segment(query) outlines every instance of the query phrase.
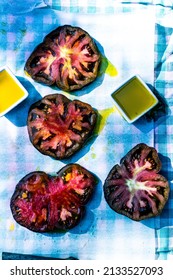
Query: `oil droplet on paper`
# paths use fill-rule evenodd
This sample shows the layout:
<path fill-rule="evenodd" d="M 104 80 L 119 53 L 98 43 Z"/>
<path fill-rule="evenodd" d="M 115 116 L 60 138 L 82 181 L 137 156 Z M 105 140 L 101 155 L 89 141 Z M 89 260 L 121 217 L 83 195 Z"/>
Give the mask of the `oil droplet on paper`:
<path fill-rule="evenodd" d="M 88 161 L 91 157 L 91 159 L 95 159 L 97 157 L 96 153 L 93 152 L 89 155 L 84 157 L 85 161 Z M 91 148 L 91 150 L 94 150 L 94 148 Z"/>
<path fill-rule="evenodd" d="M 88 158 L 90 157 L 86 156 L 84 157 L 85 161 L 88 161 L 90 159 Z"/>
<path fill-rule="evenodd" d="M 91 153 L 91 158 L 94 159 L 96 158 L 96 154 L 95 153 Z"/>
<path fill-rule="evenodd" d="M 116 75 L 118 74 L 117 70 L 111 62 L 108 62 L 108 65 L 106 69 L 105 73 L 112 77 L 118 76 Z"/>
<path fill-rule="evenodd" d="M 24 73 L 27 77 L 31 77 L 32 76 L 28 74 L 27 71 L 24 71 Z"/>
<path fill-rule="evenodd" d="M 14 231 L 15 227 L 14 223 L 11 223 L 9 226 L 9 231 Z"/>
<path fill-rule="evenodd" d="M 99 72 L 99 76 L 100 76 L 104 73 L 108 74 L 110 77 L 114 77 L 118 75 L 118 72 L 116 68 L 105 56 L 101 55 L 101 64 Z"/>
<path fill-rule="evenodd" d="M 98 114 L 98 119 L 96 125 L 96 127 L 94 133 L 95 134 L 97 135 L 101 133 L 105 126 L 107 122 L 108 117 L 114 112 L 116 111 L 116 108 L 115 107 L 111 107 L 111 108 L 104 109 L 102 110 L 98 110 L 99 116 Z"/>

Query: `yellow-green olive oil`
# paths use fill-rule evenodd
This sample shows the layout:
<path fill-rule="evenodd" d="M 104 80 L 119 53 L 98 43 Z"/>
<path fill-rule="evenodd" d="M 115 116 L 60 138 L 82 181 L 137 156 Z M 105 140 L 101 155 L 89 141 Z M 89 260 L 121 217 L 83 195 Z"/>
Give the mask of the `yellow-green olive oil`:
<path fill-rule="evenodd" d="M 20 87 L 14 80 L 6 70 L 4 70 L 0 72 L 0 113 L 2 113 L 5 111 L 20 99 L 24 96 L 24 92 Z"/>
<path fill-rule="evenodd" d="M 117 103 L 128 117 L 131 120 L 135 119 L 138 116 L 145 112 L 151 107 L 153 107 L 156 103 L 157 105 L 157 100 L 150 92 L 145 85 L 142 84 L 139 79 L 135 76 L 126 83 L 116 91 L 112 94 L 112 96 Z"/>

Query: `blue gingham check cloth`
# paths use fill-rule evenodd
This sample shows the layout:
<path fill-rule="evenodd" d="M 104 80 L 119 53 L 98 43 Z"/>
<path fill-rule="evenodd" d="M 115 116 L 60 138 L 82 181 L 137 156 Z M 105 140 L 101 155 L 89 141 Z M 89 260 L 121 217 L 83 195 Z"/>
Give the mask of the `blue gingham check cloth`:
<path fill-rule="evenodd" d="M 0 252 L 5 251 L 46 256 L 61 257 L 67 257 L 71 256 L 81 259 L 119 259 L 140 260 L 169 259 L 173 258 L 173 205 L 172 181 L 173 173 L 172 169 L 173 157 L 172 146 L 173 122 L 172 118 L 173 103 L 172 99 L 173 75 L 173 6 L 172 1 L 136 1 L 90 0 L 86 1 L 68 0 L 38 0 L 20 1 L 4 1 L 0 7 L 0 66 L 7 64 L 28 91 L 28 99 L 0 119 L 0 203 L 1 207 L 0 218 Z M 78 25 L 87 31 L 95 39 L 103 57 L 107 58 L 109 69 L 103 69 L 101 74 L 96 81 L 84 89 L 72 94 L 64 93 L 67 97 L 72 99 L 76 98 L 89 103 L 100 112 L 102 119 L 98 134 L 79 152 L 69 160 L 63 161 L 56 161 L 39 153 L 29 142 L 26 125 L 27 113 L 30 105 L 48 93 L 62 92 L 58 89 L 52 88 L 38 84 L 26 76 L 23 69 L 27 58 L 36 45 L 40 43 L 45 35 L 58 26 L 64 24 Z M 41 234 L 32 232 L 15 223 L 12 216 L 9 205 L 11 196 L 18 181 L 27 174 L 35 170 L 40 170 L 53 174 L 66 164 L 71 162 L 77 162 L 97 175 L 99 179 L 93 199 L 88 204 L 85 217 L 78 226 L 66 233 Z M 155 147 L 160 154 L 163 165 L 162 172 L 169 180 L 171 189 L 169 200 L 160 216 L 140 222 L 135 222 L 112 211 L 105 202 L 102 189 L 105 178 L 112 167 L 134 146 L 141 142 Z M 116 111 L 111 94 L 121 83 L 134 74 L 138 74 L 149 84 L 165 103 L 165 108 L 159 108 L 158 116 L 149 120 L 144 117 L 135 123 L 129 125 Z"/>

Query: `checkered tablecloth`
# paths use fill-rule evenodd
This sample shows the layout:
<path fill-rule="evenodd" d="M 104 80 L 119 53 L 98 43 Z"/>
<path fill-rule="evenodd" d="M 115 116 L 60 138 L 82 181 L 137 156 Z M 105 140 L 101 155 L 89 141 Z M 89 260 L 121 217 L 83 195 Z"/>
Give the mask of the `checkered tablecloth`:
<path fill-rule="evenodd" d="M 173 257 L 173 209 L 172 178 L 173 174 L 172 165 L 173 161 L 172 146 L 172 110 L 173 103 L 172 99 L 173 43 L 173 9 L 172 1 L 115 1 L 111 0 L 101 1 L 97 0 L 79 1 L 75 0 L 63 1 L 53 0 L 23 1 L 19 0 L 16 4 L 14 1 L 4 1 L 0 8 L 0 66 L 7 64 L 29 92 L 29 97 L 20 105 L 0 119 L 0 202 L 1 207 L 0 218 L 0 252 L 7 251 L 48 256 L 66 257 L 71 256 L 81 259 L 110 259 L 114 258 L 123 259 L 168 259 Z M 33 81 L 26 76 L 23 69 L 27 58 L 35 46 L 40 43 L 45 35 L 58 26 L 65 24 L 77 25 L 88 31 L 95 40 L 102 54 L 106 58 L 109 68 L 103 67 L 97 80 L 82 90 L 72 94 L 64 93 L 67 97 L 72 99 L 76 98 L 89 103 L 98 110 L 102 117 L 99 130 L 83 149 L 69 160 L 61 161 L 56 161 L 39 153 L 31 144 L 28 138 L 26 123 L 28 109 L 32 103 L 49 93 L 62 92 L 56 88 L 49 88 Z M 15 223 L 10 211 L 9 202 L 17 182 L 28 173 L 35 170 L 40 170 L 53 174 L 66 164 L 71 162 L 77 162 L 96 174 L 98 182 L 92 201 L 87 206 L 86 216 L 77 227 L 65 233 L 41 234 L 32 232 Z M 114 213 L 105 202 L 102 189 L 104 181 L 109 171 L 132 147 L 141 142 L 156 147 L 160 155 L 163 164 L 162 173 L 169 179 L 171 190 L 169 200 L 160 216 L 137 223 L 121 215 Z M 134 74 L 140 74 L 162 100 L 164 106 L 160 106 L 156 115 L 150 119 L 142 118 L 134 124 L 129 125 L 116 111 L 111 94 L 121 83 Z"/>

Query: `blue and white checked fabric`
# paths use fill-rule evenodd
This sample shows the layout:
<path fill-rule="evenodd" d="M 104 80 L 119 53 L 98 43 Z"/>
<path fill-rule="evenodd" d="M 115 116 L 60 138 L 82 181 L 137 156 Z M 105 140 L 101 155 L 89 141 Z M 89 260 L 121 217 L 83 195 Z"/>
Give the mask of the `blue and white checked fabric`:
<path fill-rule="evenodd" d="M 132 9 L 132 5 L 160 5 L 163 7 L 173 7 L 173 4 L 171 0 L 146 0 L 142 1 L 138 0 L 135 1 L 131 0 L 132 1 L 127 0 L 123 1 L 119 0 L 82 0 L 84 1 L 78 0 L 44 0 L 45 4 L 46 4 L 51 7 L 51 8 L 70 13 L 70 12 L 77 13 L 86 13 L 93 14 L 102 13 L 111 14 L 117 12 L 118 7 L 121 11 L 133 10 Z M 122 5 L 125 4 L 127 5 Z"/>
<path fill-rule="evenodd" d="M 172 134 L 173 130 L 172 121 L 172 61 L 173 43 L 171 19 L 172 13 L 172 1 L 102 1 L 98 0 L 78 1 L 40 0 L 36 1 L 18 1 L 18 7 L 11 0 L 0 7 L 0 66 L 7 64 L 29 92 L 29 97 L 20 105 L 0 119 L 0 203 L 1 207 L 0 220 L 0 252 L 5 251 L 51 256 L 66 257 L 71 255 L 80 259 L 110 259 L 114 258 L 123 259 L 167 259 L 173 256 L 173 213 L 172 205 L 173 194 L 171 190 L 169 200 L 162 214 L 158 217 L 137 223 L 113 212 L 105 202 L 102 189 L 104 181 L 110 169 L 135 145 L 142 142 L 157 148 L 163 163 L 163 173 L 169 179 L 171 188 L 173 155 L 172 150 Z M 48 93 L 62 92 L 58 89 L 46 87 L 33 81 L 26 76 L 23 69 L 27 58 L 36 45 L 41 42 L 44 36 L 58 26 L 66 23 L 82 27 L 94 37 L 102 54 L 106 59 L 109 67 L 101 69 L 101 74 L 95 82 L 84 89 L 72 94 L 64 93 L 67 97 L 72 99 L 76 98 L 89 103 L 98 110 L 102 117 L 98 133 L 92 138 L 82 150 L 70 159 L 65 161 L 56 161 L 39 153 L 29 142 L 26 125 L 27 113 L 30 105 Z M 66 233 L 41 234 L 32 232 L 16 224 L 11 214 L 9 204 L 11 196 L 18 181 L 29 172 L 36 170 L 42 170 L 49 173 L 54 173 L 66 164 L 72 162 L 77 162 L 96 174 L 98 178 L 98 184 L 93 198 L 87 207 L 86 215 L 78 226 Z M 154 121 L 147 121 L 145 117 L 130 126 L 115 109 L 111 94 L 120 84 L 130 76 L 137 73 L 141 75 L 144 80 L 155 88 L 166 104 L 158 113 L 160 117 Z M 113 69 L 112 75 L 109 70 Z"/>
<path fill-rule="evenodd" d="M 173 32 L 172 9 L 159 9 L 158 14 L 155 30 L 156 35 L 155 46 L 155 87 L 158 92 L 163 99 L 166 105 L 166 115 L 162 117 L 162 121 L 156 125 L 155 130 L 155 145 L 157 149 L 161 152 L 163 159 L 163 172 L 170 182 L 170 186 L 171 190 L 169 199 L 162 216 L 158 218 L 158 227 L 154 230 L 156 230 L 156 235 L 157 243 L 156 254 L 159 259 L 173 259 L 173 207 L 172 209 L 173 202 L 173 191 L 172 187 L 173 173 L 172 167 L 173 159 L 173 118 L 172 114 L 173 110 L 173 95 L 172 91 L 173 83 L 172 77 L 173 69 Z"/>

